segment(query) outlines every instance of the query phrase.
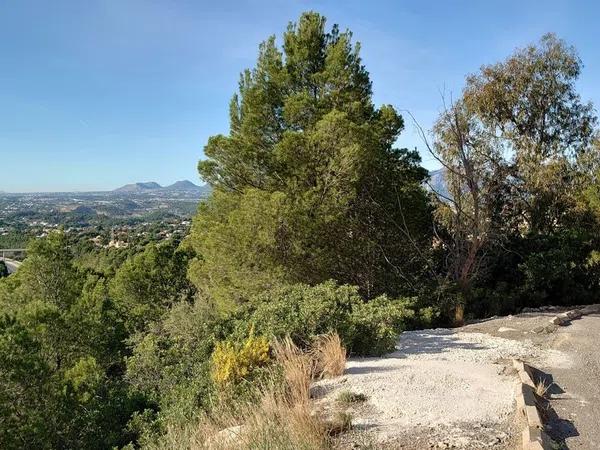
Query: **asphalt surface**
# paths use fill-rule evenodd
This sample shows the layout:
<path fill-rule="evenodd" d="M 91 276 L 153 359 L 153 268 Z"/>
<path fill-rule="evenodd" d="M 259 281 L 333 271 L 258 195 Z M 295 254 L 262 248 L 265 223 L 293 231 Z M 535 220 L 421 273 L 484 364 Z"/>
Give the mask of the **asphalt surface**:
<path fill-rule="evenodd" d="M 600 315 L 590 315 L 571 322 L 570 326 L 560 327 L 555 333 L 552 348 L 568 354 L 570 361 L 566 364 L 548 368 L 555 384 L 551 387 L 550 414 L 550 419 L 547 424 L 549 435 L 563 441 L 568 449 L 583 449 L 587 450 L 600 449 Z"/>
<path fill-rule="evenodd" d="M 546 432 L 556 441 L 562 444 L 561 449 L 600 450 L 600 314 L 591 314 L 570 322 L 567 326 L 549 326 L 549 320 L 563 309 L 554 308 L 550 311 L 526 313 L 512 316 L 493 318 L 468 325 L 462 330 L 483 333 L 531 343 L 542 353 L 530 355 L 525 361 L 542 371 L 539 376 L 551 385 L 547 393 L 550 399 L 543 413 Z M 553 357 L 548 357 L 548 351 L 552 353 Z"/>

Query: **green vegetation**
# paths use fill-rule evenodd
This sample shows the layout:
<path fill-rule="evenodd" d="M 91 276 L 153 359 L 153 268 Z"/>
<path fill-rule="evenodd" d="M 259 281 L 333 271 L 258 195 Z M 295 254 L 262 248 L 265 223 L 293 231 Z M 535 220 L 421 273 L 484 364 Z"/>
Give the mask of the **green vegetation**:
<path fill-rule="evenodd" d="M 366 299 L 386 293 L 393 296 L 415 291 L 425 261 L 415 257 L 414 245 L 425 247 L 431 241 L 431 216 L 426 194 L 421 186 L 428 174 L 419 164 L 418 152 L 394 148 L 394 143 L 404 126 L 402 117 L 389 104 L 376 108 L 372 103 L 371 83 L 359 55 L 360 46 L 352 43 L 350 32 L 340 32 L 336 26 L 327 32 L 324 17 L 309 12 L 284 32 L 282 51 L 278 48 L 274 36 L 261 45 L 256 68 L 242 73 L 239 92 L 230 102 L 230 134 L 211 137 L 205 149 L 206 160 L 199 163 L 200 174 L 216 191 L 195 217 L 190 241 L 200 257 L 190 267 L 190 278 L 221 311 L 230 311 L 248 300 L 249 295 L 262 292 L 281 283 L 307 283 L 312 285 L 334 279 L 340 283 L 355 285 Z"/>
<path fill-rule="evenodd" d="M 28 238 L 21 232 L 10 232 L 5 234 L 0 235 L 0 248 L 8 249 L 25 248 Z"/>
<path fill-rule="evenodd" d="M 459 323 L 468 318 L 515 312 L 526 306 L 579 304 L 594 300 L 600 285 L 600 150 L 593 108 L 580 100 L 574 86 L 582 66 L 574 50 L 552 35 L 468 77 L 462 96 L 448 104 L 435 125 L 430 141 L 424 132 L 424 145 L 442 165 L 445 191 L 438 195 L 426 188 L 428 176 L 416 152 L 394 147 L 405 121 L 391 105 L 373 105 L 370 79 L 350 32 L 326 27 L 324 16 L 306 12 L 285 31 L 281 48 L 272 37 L 260 46 L 256 67 L 241 74 L 239 91 L 230 102 L 230 133 L 209 138 L 199 172 L 214 190 L 199 207 L 189 234 L 157 240 L 158 228 L 130 248 L 116 248 L 90 242 L 91 235 L 75 240 L 61 230 L 29 242 L 27 257 L 16 274 L 5 276 L 0 265 L 0 448 L 201 448 L 221 429 L 242 424 L 237 448 L 332 448 L 337 434 L 351 427 L 351 418 L 343 413 L 328 421 L 311 414 L 310 380 L 342 373 L 346 355 L 380 355 L 393 351 L 398 335 L 406 329 Z M 364 402 L 364 397 L 350 392 L 341 394 L 340 403 Z"/>
<path fill-rule="evenodd" d="M 8 269 L 4 261 L 0 261 L 0 278 L 6 277 L 10 274 L 9 273 Z"/>
<path fill-rule="evenodd" d="M 436 213 L 445 233 L 441 239 L 448 251 L 447 276 L 458 288 L 460 310 L 472 301 L 473 288 L 485 286 L 481 281 L 495 269 L 512 275 L 512 284 L 516 291 L 509 296 L 518 306 L 532 301 L 531 297 L 556 295 L 541 302 L 573 302 L 559 289 L 550 295 L 552 281 L 538 278 L 556 275 L 558 279 L 569 280 L 567 273 L 581 265 L 587 256 L 577 254 L 576 246 L 589 244 L 587 255 L 598 243 L 597 225 L 592 217 L 593 205 L 585 195 L 589 181 L 597 181 L 598 146 L 593 145 L 596 121 L 591 104 L 583 104 L 575 90 L 575 82 L 581 70 L 581 63 L 573 49 L 549 33 L 536 45 L 520 50 L 503 62 L 482 68 L 479 73 L 469 76 L 462 96 L 442 113 L 434 129 L 435 142 L 427 147 L 446 169 L 447 196 L 437 201 Z M 531 285 L 532 277 L 541 282 L 545 287 Z M 506 256 L 513 257 L 512 265 L 504 265 Z M 540 267 L 546 262 L 554 267 Z M 578 283 L 582 278 L 573 273 Z M 462 311 L 456 317 L 461 321 Z"/>
<path fill-rule="evenodd" d="M 253 297 L 235 317 L 242 318 L 236 320 L 236 332 L 242 336 L 250 323 L 258 334 L 280 338 L 289 335 L 296 342 L 307 347 L 314 336 L 334 331 L 340 335 L 343 343 L 350 352 L 366 355 L 379 355 L 393 350 L 395 339 L 399 331 L 414 323 L 414 300 L 391 300 L 382 295 L 366 303 L 358 293 L 358 288 L 346 285 L 340 286 L 330 281 L 313 286 L 298 284 L 275 288 Z"/>
<path fill-rule="evenodd" d="M 367 395 L 355 393 L 347 390 L 344 390 L 339 393 L 337 400 L 338 402 L 349 405 L 350 404 L 361 403 L 367 401 Z"/>

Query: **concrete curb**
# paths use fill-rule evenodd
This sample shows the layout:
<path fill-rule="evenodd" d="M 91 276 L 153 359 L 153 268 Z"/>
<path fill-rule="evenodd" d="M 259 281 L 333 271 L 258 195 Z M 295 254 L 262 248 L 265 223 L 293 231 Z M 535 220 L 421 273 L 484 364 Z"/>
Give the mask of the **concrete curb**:
<path fill-rule="evenodd" d="M 537 406 L 535 390 L 535 384 L 532 375 L 532 367 L 519 360 L 513 359 L 513 367 L 517 370 L 520 380 L 516 395 L 517 406 L 526 419 L 527 424 L 522 433 L 522 450 L 547 450 L 552 449 L 552 442 L 548 435 L 543 431 L 543 424 Z"/>
<path fill-rule="evenodd" d="M 557 315 L 550 319 L 550 323 L 555 325 L 564 326 L 572 320 L 578 318 L 582 316 L 591 314 L 600 313 L 600 304 L 594 304 L 585 306 L 579 309 L 573 309 Z"/>

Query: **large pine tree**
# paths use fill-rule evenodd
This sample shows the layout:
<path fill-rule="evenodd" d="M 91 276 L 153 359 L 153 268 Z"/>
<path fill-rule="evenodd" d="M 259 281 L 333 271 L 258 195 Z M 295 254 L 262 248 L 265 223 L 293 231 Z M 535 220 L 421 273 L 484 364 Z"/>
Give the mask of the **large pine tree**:
<path fill-rule="evenodd" d="M 359 56 L 360 44 L 353 44 L 350 31 L 341 32 L 335 25 L 327 32 L 325 17 L 311 11 L 302 15 L 297 23 L 291 23 L 284 34 L 282 51 L 273 36 L 261 44 L 256 67 L 241 74 L 238 93 L 230 101 L 230 134 L 210 137 L 205 149 L 206 159 L 199 163 L 200 176 L 213 187 L 213 195 L 198 211 L 190 239 L 199 256 L 190 269 L 191 278 L 207 299 L 225 307 L 240 303 L 255 293 L 281 283 L 304 282 L 314 284 L 330 279 L 359 286 L 366 298 L 385 293 L 395 295 L 409 291 L 423 267 L 422 249 L 429 247 L 430 217 L 427 197 L 421 186 L 427 175 L 416 152 L 395 148 L 394 144 L 404 125 L 402 117 L 390 105 L 374 108 L 370 78 Z"/>

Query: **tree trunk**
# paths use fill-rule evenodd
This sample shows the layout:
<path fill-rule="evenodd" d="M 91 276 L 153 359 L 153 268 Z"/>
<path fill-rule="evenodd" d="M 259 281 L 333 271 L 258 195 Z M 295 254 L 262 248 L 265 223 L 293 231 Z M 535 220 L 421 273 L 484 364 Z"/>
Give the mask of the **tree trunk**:
<path fill-rule="evenodd" d="M 464 325 L 464 312 L 465 306 L 470 296 L 470 284 L 468 276 L 461 276 L 458 281 L 458 285 L 460 294 L 460 301 L 456 305 L 454 311 L 454 326 L 459 327 Z M 462 275 L 467 275 L 464 271 Z"/>
<path fill-rule="evenodd" d="M 459 327 L 464 325 L 464 306 L 463 304 L 459 304 L 455 306 L 454 315 L 454 321 L 453 323 L 455 327 Z"/>

